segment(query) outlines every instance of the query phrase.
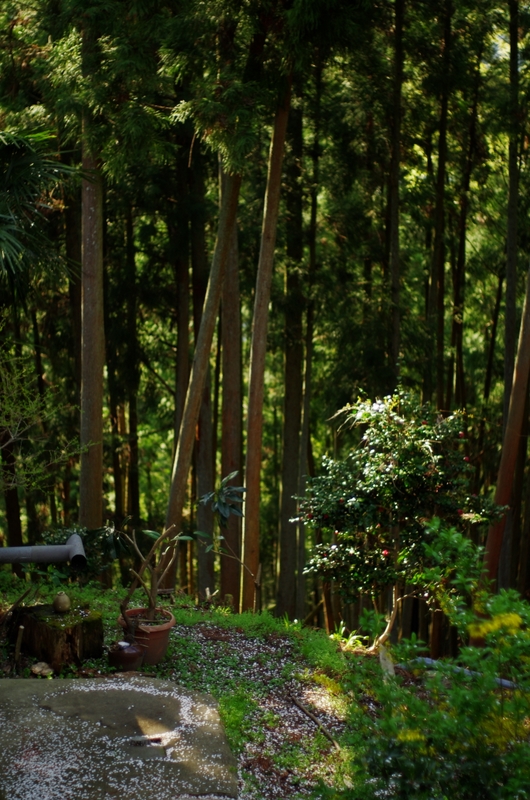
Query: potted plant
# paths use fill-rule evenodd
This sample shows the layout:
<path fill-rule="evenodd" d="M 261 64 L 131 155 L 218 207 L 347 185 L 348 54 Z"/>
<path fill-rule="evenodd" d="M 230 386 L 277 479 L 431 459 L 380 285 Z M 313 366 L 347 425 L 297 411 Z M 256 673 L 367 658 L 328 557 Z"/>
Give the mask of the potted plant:
<path fill-rule="evenodd" d="M 161 534 L 151 531 L 142 532 L 154 540 L 153 545 L 146 556 L 140 551 L 134 531 L 131 536 L 125 532 L 121 534 L 140 559 L 140 565 L 138 570 L 131 569 L 133 580 L 125 598 L 120 604 L 121 615 L 118 622 L 125 630 L 125 638 L 142 646 L 144 652 L 143 664 L 152 665 L 159 663 L 165 656 L 169 641 L 169 634 L 176 621 L 170 610 L 157 607 L 159 587 L 176 559 L 177 550 L 174 546 L 171 558 L 165 563 L 166 545 L 175 545 L 182 536 L 173 534 L 175 525 L 172 525 Z M 129 609 L 128 607 L 134 592 L 140 586 L 145 590 L 148 602 L 147 607 Z"/>

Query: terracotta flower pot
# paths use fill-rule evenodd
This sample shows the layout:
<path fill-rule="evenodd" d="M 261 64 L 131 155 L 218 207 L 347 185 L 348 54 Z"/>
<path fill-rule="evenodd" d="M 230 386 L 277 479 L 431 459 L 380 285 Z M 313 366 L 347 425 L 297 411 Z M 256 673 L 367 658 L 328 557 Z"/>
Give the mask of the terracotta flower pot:
<path fill-rule="evenodd" d="M 136 609 L 128 609 L 126 613 L 129 618 L 143 618 L 135 632 L 135 642 L 141 645 L 144 652 L 143 661 L 143 665 L 157 665 L 164 657 L 168 648 L 170 630 L 175 624 L 175 619 L 171 612 L 165 609 L 156 609 L 156 614 L 165 616 L 166 621 L 162 622 L 157 621 L 149 622 L 145 620 L 147 609 L 143 608 Z M 125 622 L 120 614 L 118 621 L 122 628 L 126 628 Z"/>

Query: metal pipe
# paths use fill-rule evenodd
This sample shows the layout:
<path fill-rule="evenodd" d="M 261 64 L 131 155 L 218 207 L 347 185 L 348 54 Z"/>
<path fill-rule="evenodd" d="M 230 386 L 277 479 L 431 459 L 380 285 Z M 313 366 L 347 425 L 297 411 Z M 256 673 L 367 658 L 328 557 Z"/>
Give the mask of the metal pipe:
<path fill-rule="evenodd" d="M 72 534 L 64 545 L 48 545 L 13 547 L 0 547 L 0 563 L 56 563 L 69 561 L 72 567 L 77 570 L 86 568 L 87 561 L 82 540 L 79 534 Z"/>

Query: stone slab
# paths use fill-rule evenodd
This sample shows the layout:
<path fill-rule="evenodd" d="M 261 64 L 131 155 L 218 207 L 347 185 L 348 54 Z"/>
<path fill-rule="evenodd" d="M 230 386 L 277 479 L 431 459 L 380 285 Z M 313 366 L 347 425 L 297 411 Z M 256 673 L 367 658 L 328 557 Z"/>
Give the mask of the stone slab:
<path fill-rule="evenodd" d="M 0 800 L 139 800 L 171 800 L 237 798 L 237 764 L 229 748 L 214 700 L 211 696 L 188 691 L 169 682 L 132 675 L 88 680 L 0 679 Z"/>

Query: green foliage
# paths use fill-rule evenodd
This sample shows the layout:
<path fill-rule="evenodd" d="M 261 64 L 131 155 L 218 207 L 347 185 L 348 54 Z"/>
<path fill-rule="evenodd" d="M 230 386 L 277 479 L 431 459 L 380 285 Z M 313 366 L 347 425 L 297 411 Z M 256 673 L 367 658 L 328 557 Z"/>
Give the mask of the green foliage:
<path fill-rule="evenodd" d="M 58 186 L 72 170 L 58 161 L 51 158 L 48 150 L 53 140 L 52 134 L 44 132 L 25 134 L 2 131 L 0 135 L 0 278 L 4 283 L 7 279 L 13 285 L 19 282 L 22 274 L 46 261 L 50 263 L 57 260 L 57 253 L 51 246 L 42 227 L 46 213 L 53 207 L 52 189 Z"/>
<path fill-rule="evenodd" d="M 424 557 L 423 542 L 426 536 L 426 523 L 436 515 L 450 522 L 483 522 L 492 516 L 491 503 L 470 493 L 472 471 L 461 448 L 466 438 L 464 416 L 458 413 L 444 418 L 427 406 L 420 406 L 402 391 L 394 395 L 373 403 L 361 400 L 343 410 L 347 421 L 361 429 L 360 444 L 341 461 L 324 458 L 322 474 L 308 481 L 307 492 L 300 505 L 301 516 L 311 527 L 321 529 L 326 541 L 315 547 L 307 569 L 337 582 L 343 595 L 353 597 L 361 591 L 374 592 L 401 579 L 408 579 L 418 568 Z"/>
<path fill-rule="evenodd" d="M 257 703 L 244 692 L 238 691 L 231 694 L 223 695 L 219 700 L 219 711 L 232 751 L 239 754 L 243 749 L 248 736 L 249 717 L 253 711 L 257 708 Z"/>
<path fill-rule="evenodd" d="M 377 797 L 438 800 L 450 797 L 456 800 L 526 798 L 530 779 L 530 749 L 528 734 L 530 711 L 530 605 L 513 591 L 502 591 L 496 596 L 483 589 L 480 563 L 482 551 L 453 529 L 445 529 L 436 521 L 431 542 L 423 544 L 434 566 L 422 574 L 431 576 L 430 588 L 444 604 L 451 621 L 462 634 L 481 638 L 485 643 L 480 647 L 462 647 L 457 658 L 434 662 L 422 658 L 423 643 L 411 639 L 393 647 L 393 658 L 409 671 L 383 682 L 377 662 L 363 659 L 351 675 L 355 688 L 367 698 L 363 715 L 352 707 L 352 723 L 356 731 L 356 767 L 363 772 L 355 789 L 340 796 L 370 800 Z"/>
<path fill-rule="evenodd" d="M 228 485 L 238 474 L 237 470 L 222 478 L 220 489 L 207 493 L 201 497 L 199 502 L 206 506 L 211 506 L 211 511 L 218 517 L 220 528 L 226 528 L 230 514 L 241 517 L 244 515 L 238 505 L 243 503 L 242 495 L 246 491 L 244 487 Z"/>
<path fill-rule="evenodd" d="M 332 638 L 323 636 L 321 631 L 317 631 L 310 629 L 304 629 L 303 634 L 300 638 L 300 648 L 303 655 L 313 667 L 331 675 L 340 675 L 344 673 L 347 668 L 346 660 L 341 650 Z"/>
<path fill-rule="evenodd" d="M 426 541 L 423 542 L 424 560 L 418 572 L 411 576 L 411 582 L 419 586 L 438 602 L 439 606 L 455 625 L 461 624 L 465 618 L 465 611 L 475 599 L 480 587 L 483 574 L 483 549 L 455 528 L 445 526 L 439 518 L 433 518 L 426 527 Z"/>
<path fill-rule="evenodd" d="M 10 343 L 0 343 L 0 448 L 6 448 L 11 455 L 14 469 L 0 471 L 0 489 L 20 487 L 28 491 L 45 487 L 49 484 L 54 471 L 80 454 L 78 440 L 68 440 L 61 429 L 53 436 L 47 435 L 47 431 L 55 426 L 59 419 L 70 410 L 58 402 L 53 390 L 40 394 L 35 381 L 34 366 L 29 356 L 19 354 Z M 0 334 L 7 326 L 6 315 L 0 317 Z"/>

